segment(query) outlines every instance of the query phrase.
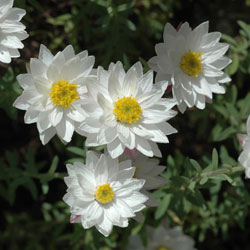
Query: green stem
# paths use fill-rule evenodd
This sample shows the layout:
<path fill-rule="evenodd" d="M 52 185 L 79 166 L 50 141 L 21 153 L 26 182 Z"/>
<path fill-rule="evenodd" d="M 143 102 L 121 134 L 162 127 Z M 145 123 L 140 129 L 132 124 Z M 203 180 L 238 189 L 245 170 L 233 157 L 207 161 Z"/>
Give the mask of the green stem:
<path fill-rule="evenodd" d="M 206 176 L 208 177 L 217 175 L 222 174 L 230 174 L 243 171 L 245 170 L 244 167 L 240 166 L 238 166 L 236 167 L 220 169 L 213 171 L 212 171 L 205 173 L 200 174 L 200 178 L 204 178 L 202 177 Z"/>
<path fill-rule="evenodd" d="M 197 182 L 203 178 L 206 177 L 210 178 L 209 177 L 218 175 L 223 174 L 232 174 L 238 172 L 244 171 L 245 170 L 243 166 L 235 166 L 237 167 L 227 168 L 218 169 L 214 171 L 210 171 L 206 173 L 202 173 L 196 176 L 191 179 L 190 183 L 194 181 Z"/>

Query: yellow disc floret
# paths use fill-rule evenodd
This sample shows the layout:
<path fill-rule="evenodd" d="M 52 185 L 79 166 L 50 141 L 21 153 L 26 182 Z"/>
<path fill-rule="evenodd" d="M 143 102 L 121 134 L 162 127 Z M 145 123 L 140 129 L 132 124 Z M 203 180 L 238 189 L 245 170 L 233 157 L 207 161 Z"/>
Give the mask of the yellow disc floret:
<path fill-rule="evenodd" d="M 77 85 L 73 83 L 69 83 L 69 81 L 61 80 L 57 81 L 59 82 L 54 83 L 50 89 L 50 98 L 54 105 L 55 106 L 59 105 L 64 108 L 66 108 L 71 107 L 71 103 L 72 103 L 79 98 L 77 90 Z"/>
<path fill-rule="evenodd" d="M 170 250 L 172 249 L 162 246 L 160 246 L 155 249 L 157 250 Z"/>
<path fill-rule="evenodd" d="M 109 183 L 101 185 L 98 185 L 98 186 L 95 193 L 95 199 L 99 202 L 103 204 L 107 204 L 107 203 L 111 202 L 114 197 L 113 189 L 111 188 Z"/>
<path fill-rule="evenodd" d="M 194 77 L 198 77 L 198 75 L 201 71 L 202 73 L 202 68 L 201 55 L 204 53 L 200 52 L 195 52 L 189 51 L 189 52 L 183 55 L 180 64 L 180 66 L 183 71 L 190 76 Z"/>
<path fill-rule="evenodd" d="M 141 107 L 135 98 L 131 97 L 124 97 L 122 98 L 117 98 L 119 99 L 115 102 L 113 112 L 114 113 L 117 120 L 121 122 L 123 122 L 127 124 L 131 124 L 133 122 L 138 122 L 138 121 L 141 117 L 142 111 Z"/>

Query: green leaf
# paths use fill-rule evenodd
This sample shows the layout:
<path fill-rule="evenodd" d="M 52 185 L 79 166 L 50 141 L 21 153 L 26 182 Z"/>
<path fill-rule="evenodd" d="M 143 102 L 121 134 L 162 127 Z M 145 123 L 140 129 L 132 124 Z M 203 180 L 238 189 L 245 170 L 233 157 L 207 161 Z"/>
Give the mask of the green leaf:
<path fill-rule="evenodd" d="M 163 216 L 167 209 L 170 203 L 172 196 L 172 194 L 166 194 L 162 201 L 161 202 L 155 213 L 155 219 L 157 220 Z"/>
<path fill-rule="evenodd" d="M 133 6 L 136 4 L 133 2 L 128 3 L 122 4 L 117 7 L 117 10 L 118 12 L 122 12 L 130 9 L 134 7 Z"/>
<path fill-rule="evenodd" d="M 229 66 L 228 65 L 227 72 L 230 76 L 231 75 L 235 74 L 237 71 L 239 67 L 240 60 L 239 59 L 239 55 L 235 53 L 234 55 L 233 53 L 232 62 Z"/>
<path fill-rule="evenodd" d="M 82 158 L 72 158 L 68 160 L 67 159 L 66 164 L 74 164 L 76 162 L 84 163 L 84 159 Z"/>
<path fill-rule="evenodd" d="M 129 30 L 134 31 L 136 31 L 136 27 L 134 23 L 131 21 L 127 19 L 126 18 L 125 23 Z"/>
<path fill-rule="evenodd" d="M 218 154 L 216 149 L 214 147 L 212 154 L 212 166 L 213 170 L 216 170 L 218 167 Z"/>
<path fill-rule="evenodd" d="M 237 46 L 237 41 L 233 38 L 230 36 L 226 34 L 222 34 L 221 38 L 227 42 L 232 45 Z"/>
<path fill-rule="evenodd" d="M 53 174 L 55 172 L 58 165 L 59 160 L 58 156 L 54 156 L 53 161 L 52 159 L 52 163 L 48 172 L 49 174 Z"/>
<path fill-rule="evenodd" d="M 200 180 L 199 184 L 200 182 L 200 185 L 204 185 L 208 180 L 208 178 L 209 177 L 205 176 Z"/>
<path fill-rule="evenodd" d="M 190 162 L 192 165 L 197 171 L 198 172 L 200 172 L 202 169 L 198 162 L 196 160 L 192 159 L 190 159 Z"/>
<path fill-rule="evenodd" d="M 237 131 L 234 127 L 230 126 L 232 127 L 229 127 L 222 131 L 220 134 L 216 135 L 216 138 L 214 138 L 214 141 L 222 141 L 228 138 L 232 135 L 236 133 Z"/>
<path fill-rule="evenodd" d="M 187 195 L 184 197 L 186 197 L 188 201 L 195 205 L 203 208 L 204 210 L 206 207 L 206 203 L 202 195 L 199 190 L 197 190 L 193 191 L 188 189 L 185 195 Z"/>
<path fill-rule="evenodd" d="M 67 151 L 71 152 L 77 155 L 84 157 L 85 155 L 85 151 L 82 149 L 77 147 L 71 146 L 73 147 L 67 147 Z"/>

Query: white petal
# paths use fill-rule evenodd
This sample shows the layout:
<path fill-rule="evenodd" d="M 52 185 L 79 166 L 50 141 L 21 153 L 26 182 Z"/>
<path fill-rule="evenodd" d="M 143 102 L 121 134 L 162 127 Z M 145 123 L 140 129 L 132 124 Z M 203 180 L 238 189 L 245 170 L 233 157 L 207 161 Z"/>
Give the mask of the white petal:
<path fill-rule="evenodd" d="M 115 140 L 108 144 L 107 143 L 107 147 L 108 151 L 112 158 L 116 158 L 122 154 L 124 150 L 125 147 L 124 146 L 120 141 L 120 140 L 116 138 Z"/>
<path fill-rule="evenodd" d="M 151 157 L 153 156 L 153 152 L 150 145 L 147 141 L 147 140 L 138 136 L 137 138 L 136 136 L 136 149 L 138 150 L 145 155 Z"/>
<path fill-rule="evenodd" d="M 60 123 L 56 126 L 56 129 L 58 136 L 66 142 L 70 142 L 74 131 L 74 126 L 73 122 L 67 119 L 62 119 Z"/>
<path fill-rule="evenodd" d="M 11 61 L 10 53 L 9 53 L 8 49 L 3 46 L 0 45 L 0 61 L 4 63 L 10 63 Z"/>
<path fill-rule="evenodd" d="M 97 224 L 96 226 L 97 230 L 101 233 L 106 237 L 108 237 L 111 232 L 111 231 L 113 227 L 112 223 L 110 221 L 107 217 L 107 216 L 104 215 L 102 220 L 101 223 Z"/>
<path fill-rule="evenodd" d="M 25 123 L 28 124 L 34 123 L 37 122 L 40 111 L 36 110 L 35 108 L 31 106 L 31 107 L 28 108 L 25 114 L 24 119 Z"/>
<path fill-rule="evenodd" d="M 42 133 L 40 133 L 40 139 L 43 145 L 47 144 L 50 140 L 56 133 L 56 132 L 55 128 L 52 127 L 46 130 Z"/>
<path fill-rule="evenodd" d="M 68 45 L 62 52 L 64 56 L 66 61 L 70 60 L 71 59 L 75 56 L 75 53 L 72 45 Z"/>
<path fill-rule="evenodd" d="M 54 56 L 52 54 L 47 48 L 45 45 L 41 44 L 40 46 L 39 55 L 39 59 L 41 60 L 47 65 L 51 64 L 52 61 Z"/>
<path fill-rule="evenodd" d="M 8 35 L 1 39 L 1 44 L 6 47 L 8 48 L 12 48 L 21 49 L 24 47 L 23 43 L 14 35 L 8 34 L 10 35 Z"/>
<path fill-rule="evenodd" d="M 46 66 L 41 60 L 33 58 L 31 58 L 30 63 L 30 68 L 32 75 L 33 76 L 42 75 L 46 72 L 47 68 L 47 64 Z"/>
<path fill-rule="evenodd" d="M 107 183 L 108 179 L 108 172 L 106 156 L 103 153 L 97 163 L 96 167 L 95 168 L 95 176 L 96 182 L 99 186 L 100 185 Z"/>
<path fill-rule="evenodd" d="M 119 211 L 121 216 L 127 218 L 132 217 L 136 216 L 135 215 L 131 208 L 121 199 L 117 198 L 114 202 L 116 206 L 118 211 Z"/>
<path fill-rule="evenodd" d="M 63 109 L 60 107 L 56 107 L 50 112 L 49 117 L 50 121 L 52 125 L 52 126 L 56 127 L 60 122 L 62 120 L 63 114 Z"/>
<path fill-rule="evenodd" d="M 200 46 L 203 48 L 208 48 L 213 46 L 217 43 L 219 42 L 221 35 L 221 33 L 219 32 L 211 32 L 213 33 L 208 33 L 202 37 L 202 40 Z"/>
<path fill-rule="evenodd" d="M 153 71 L 149 70 L 151 71 L 149 71 L 141 77 L 138 83 L 139 87 L 141 88 L 142 92 L 147 92 L 151 91 L 153 84 Z"/>

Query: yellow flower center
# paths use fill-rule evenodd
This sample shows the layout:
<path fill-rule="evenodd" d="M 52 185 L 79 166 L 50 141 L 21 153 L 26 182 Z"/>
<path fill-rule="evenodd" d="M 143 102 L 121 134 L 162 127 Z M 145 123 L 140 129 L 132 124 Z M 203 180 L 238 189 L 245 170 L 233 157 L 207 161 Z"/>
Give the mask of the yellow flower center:
<path fill-rule="evenodd" d="M 119 99 L 115 102 L 113 112 L 115 115 L 117 120 L 118 120 L 127 124 L 131 124 L 133 122 L 137 123 L 140 118 L 141 118 L 142 110 L 136 99 L 131 97 L 124 97 L 122 98 L 117 98 Z"/>
<path fill-rule="evenodd" d="M 59 82 L 53 83 L 53 85 L 50 89 L 50 98 L 51 100 L 54 104 L 54 106 L 60 105 L 61 107 L 66 108 L 71 107 L 71 103 L 72 103 L 79 98 L 77 90 L 77 85 L 73 83 L 69 83 L 69 81 L 61 80 L 57 81 Z"/>
<path fill-rule="evenodd" d="M 157 250 L 170 250 L 172 249 L 162 246 L 160 246 L 155 249 Z"/>
<path fill-rule="evenodd" d="M 99 202 L 103 204 L 105 204 L 111 202 L 114 196 L 114 194 L 112 188 L 111 188 L 109 183 L 101 185 L 98 185 L 98 186 L 95 193 L 95 199 Z"/>
<path fill-rule="evenodd" d="M 204 53 L 200 52 L 201 53 L 195 52 L 189 51 L 189 52 L 183 55 L 181 60 L 180 65 L 181 69 L 187 74 L 193 77 L 198 77 L 198 75 L 201 71 L 202 73 L 202 68 L 201 55 Z"/>

